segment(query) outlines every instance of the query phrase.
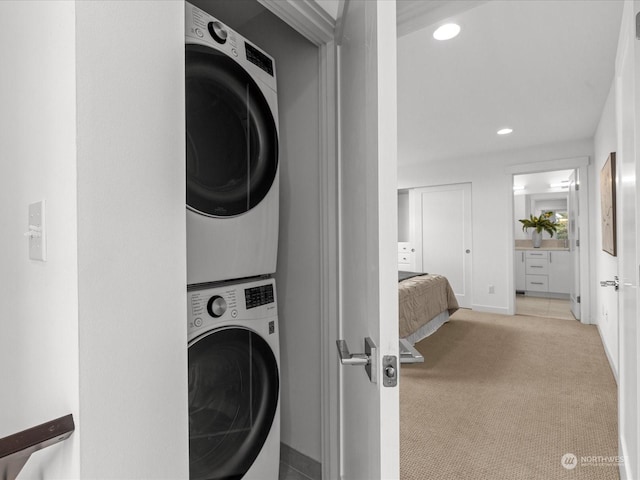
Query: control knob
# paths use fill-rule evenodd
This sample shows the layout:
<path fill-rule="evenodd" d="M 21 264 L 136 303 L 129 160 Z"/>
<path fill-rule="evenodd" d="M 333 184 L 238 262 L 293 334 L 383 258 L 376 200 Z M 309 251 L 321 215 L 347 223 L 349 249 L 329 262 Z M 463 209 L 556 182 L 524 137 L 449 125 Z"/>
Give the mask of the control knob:
<path fill-rule="evenodd" d="M 226 43 L 228 34 L 223 25 L 217 21 L 213 21 L 208 23 L 208 30 L 213 39 L 217 42 L 221 44 Z"/>
<path fill-rule="evenodd" d="M 207 304 L 207 310 L 210 315 L 215 318 L 219 318 L 226 312 L 227 308 L 227 304 L 224 298 L 220 296 L 216 295 L 210 298 Z"/>

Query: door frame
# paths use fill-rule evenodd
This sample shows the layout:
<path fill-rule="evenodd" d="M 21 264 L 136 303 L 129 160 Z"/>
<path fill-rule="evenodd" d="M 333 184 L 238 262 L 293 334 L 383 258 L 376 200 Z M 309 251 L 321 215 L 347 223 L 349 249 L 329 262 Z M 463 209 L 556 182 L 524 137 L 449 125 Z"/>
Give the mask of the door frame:
<path fill-rule="evenodd" d="M 319 122 L 319 169 L 321 236 L 320 268 L 321 368 L 321 453 L 322 477 L 326 480 L 340 478 L 341 467 L 340 450 L 340 390 L 338 381 L 340 377 L 340 366 L 335 348 L 335 341 L 338 337 L 339 329 L 338 317 L 339 309 L 339 222 L 340 218 L 338 158 L 338 136 L 337 87 L 338 65 L 337 48 L 341 38 L 341 20 L 348 0 L 340 0 L 337 22 L 332 19 L 315 1 L 284 0 L 256 0 L 262 5 L 318 47 L 319 69 L 319 97 L 320 101 Z"/>
<path fill-rule="evenodd" d="M 580 235 L 580 248 L 579 255 L 580 273 L 580 287 L 581 323 L 592 324 L 591 313 L 591 300 L 592 296 L 590 280 L 589 254 L 590 250 L 589 229 L 589 171 L 590 158 L 586 156 L 513 165 L 505 168 L 508 196 L 508 221 L 511 226 L 508 231 L 508 241 L 510 246 L 515 244 L 513 225 L 514 217 L 513 192 L 513 175 L 536 173 L 548 171 L 578 169 L 580 182 L 579 197 L 580 219 L 579 223 Z M 513 249 L 510 249 L 507 256 L 508 280 L 508 288 L 511 293 L 508 297 L 508 315 L 515 315 L 515 278 Z"/>

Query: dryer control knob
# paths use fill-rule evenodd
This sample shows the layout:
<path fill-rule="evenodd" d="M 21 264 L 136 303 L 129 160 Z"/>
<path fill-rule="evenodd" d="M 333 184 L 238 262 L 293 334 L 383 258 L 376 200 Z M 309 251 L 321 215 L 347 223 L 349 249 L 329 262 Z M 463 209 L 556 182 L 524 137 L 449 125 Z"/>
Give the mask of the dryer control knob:
<path fill-rule="evenodd" d="M 224 298 L 216 295 L 210 298 L 207 304 L 207 310 L 210 315 L 215 318 L 219 318 L 226 312 L 227 308 L 227 304 Z"/>
<path fill-rule="evenodd" d="M 208 26 L 208 30 L 214 40 L 219 43 L 222 44 L 226 43 L 228 34 L 223 25 L 216 21 L 212 21 L 214 22 L 209 22 Z"/>

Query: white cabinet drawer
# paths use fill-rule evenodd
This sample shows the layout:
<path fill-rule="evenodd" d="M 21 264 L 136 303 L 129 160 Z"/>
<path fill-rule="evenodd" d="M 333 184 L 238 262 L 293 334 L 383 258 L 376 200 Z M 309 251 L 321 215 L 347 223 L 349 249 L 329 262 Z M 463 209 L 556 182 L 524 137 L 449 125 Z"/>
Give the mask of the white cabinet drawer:
<path fill-rule="evenodd" d="M 526 250 L 525 255 L 527 259 L 541 259 L 548 260 L 548 251 L 527 251 Z"/>
<path fill-rule="evenodd" d="M 414 248 L 413 248 L 411 243 L 407 242 L 398 242 L 398 252 L 401 253 L 410 253 L 414 251 Z"/>
<path fill-rule="evenodd" d="M 526 275 L 526 290 L 531 291 L 544 292 L 548 291 L 548 275 Z"/>
<path fill-rule="evenodd" d="M 533 275 L 547 275 L 549 267 L 548 261 L 546 259 L 528 258 L 526 260 L 526 274 Z"/>
<path fill-rule="evenodd" d="M 412 264 L 413 262 L 413 253 L 399 253 L 398 256 L 398 262 L 399 264 L 403 263 Z"/>

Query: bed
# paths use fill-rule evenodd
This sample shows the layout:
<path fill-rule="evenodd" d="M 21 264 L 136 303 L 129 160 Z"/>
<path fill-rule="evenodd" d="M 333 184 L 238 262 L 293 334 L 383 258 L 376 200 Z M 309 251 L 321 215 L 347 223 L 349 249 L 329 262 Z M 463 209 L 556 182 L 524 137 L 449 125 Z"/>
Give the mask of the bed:
<path fill-rule="evenodd" d="M 432 334 L 441 326 L 448 321 L 450 315 L 457 311 L 459 306 L 452 288 L 446 277 L 442 275 L 411 272 L 399 272 L 399 337 L 408 341 L 411 345 Z"/>

